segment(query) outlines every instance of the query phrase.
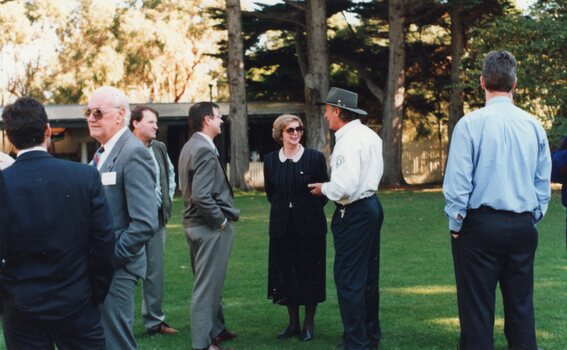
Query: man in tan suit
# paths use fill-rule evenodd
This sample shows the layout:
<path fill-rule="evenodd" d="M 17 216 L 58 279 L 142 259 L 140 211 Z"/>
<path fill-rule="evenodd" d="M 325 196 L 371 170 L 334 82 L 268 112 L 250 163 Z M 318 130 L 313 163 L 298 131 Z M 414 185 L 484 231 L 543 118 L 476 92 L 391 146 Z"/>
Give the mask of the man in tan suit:
<path fill-rule="evenodd" d="M 186 237 L 189 247 L 192 266 L 195 277 L 191 305 L 191 336 L 193 349 L 223 350 L 219 347 L 221 342 L 235 338 L 236 334 L 226 329 L 221 299 L 228 263 L 228 259 L 233 243 L 233 222 L 238 220 L 240 211 L 233 207 L 233 193 L 227 177 L 218 157 L 218 151 L 212 140 L 221 133 L 222 118 L 217 104 L 209 102 L 201 102 L 192 106 L 189 111 L 189 125 L 193 135 L 183 148 L 179 160 L 179 181 L 184 203 L 183 221 Z"/>

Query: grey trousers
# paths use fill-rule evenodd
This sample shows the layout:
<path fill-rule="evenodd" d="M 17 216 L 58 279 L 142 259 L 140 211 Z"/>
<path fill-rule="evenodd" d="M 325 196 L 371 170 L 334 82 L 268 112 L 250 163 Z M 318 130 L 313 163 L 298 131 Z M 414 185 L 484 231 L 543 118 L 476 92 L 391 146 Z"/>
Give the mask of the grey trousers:
<path fill-rule="evenodd" d="M 137 277 L 124 269 L 123 268 L 115 270 L 112 282 L 104 303 L 99 306 L 99 310 L 101 314 L 101 318 L 105 333 L 107 350 L 132 350 L 137 349 L 137 344 L 133 333 L 134 313 L 134 292 L 136 285 Z"/>
<path fill-rule="evenodd" d="M 222 291 L 228 265 L 228 260 L 234 239 L 233 226 L 232 222 L 228 221 L 223 229 L 214 230 L 207 226 L 190 227 L 185 229 L 194 276 L 194 283 L 191 304 L 191 331 L 192 347 L 197 349 L 210 347 L 213 338 L 226 328 L 224 320 L 224 315 L 222 305 Z"/>
<path fill-rule="evenodd" d="M 164 279 L 164 259 L 165 239 L 166 229 L 165 225 L 160 224 L 159 228 L 152 238 L 146 243 L 147 271 L 146 278 L 142 280 L 142 316 L 145 330 L 152 330 L 165 320 L 165 315 L 163 311 Z"/>

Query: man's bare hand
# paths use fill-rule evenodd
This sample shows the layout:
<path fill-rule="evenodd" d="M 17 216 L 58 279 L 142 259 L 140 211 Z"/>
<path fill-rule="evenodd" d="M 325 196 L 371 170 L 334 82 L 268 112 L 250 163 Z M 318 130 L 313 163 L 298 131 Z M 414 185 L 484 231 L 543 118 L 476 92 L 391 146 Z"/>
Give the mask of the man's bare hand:
<path fill-rule="evenodd" d="M 322 183 L 314 183 L 312 184 L 308 184 L 308 186 L 311 190 L 310 191 L 311 194 L 317 196 L 322 196 L 321 187 L 322 187 Z"/>

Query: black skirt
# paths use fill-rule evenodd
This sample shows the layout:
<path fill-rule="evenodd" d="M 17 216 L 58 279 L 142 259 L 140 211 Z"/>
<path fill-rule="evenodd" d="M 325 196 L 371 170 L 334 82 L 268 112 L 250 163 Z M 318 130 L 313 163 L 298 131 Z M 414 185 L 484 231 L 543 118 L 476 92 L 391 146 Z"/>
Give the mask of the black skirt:
<path fill-rule="evenodd" d="M 274 303 L 284 305 L 313 305 L 324 301 L 326 296 L 326 235 L 312 235 L 308 237 L 301 237 L 293 219 L 294 215 L 291 211 L 288 216 L 290 219 L 286 226 L 285 234 L 280 237 L 270 237 L 269 246 L 268 293 L 268 298 L 272 299 Z M 290 211 L 295 210 L 290 207 Z"/>

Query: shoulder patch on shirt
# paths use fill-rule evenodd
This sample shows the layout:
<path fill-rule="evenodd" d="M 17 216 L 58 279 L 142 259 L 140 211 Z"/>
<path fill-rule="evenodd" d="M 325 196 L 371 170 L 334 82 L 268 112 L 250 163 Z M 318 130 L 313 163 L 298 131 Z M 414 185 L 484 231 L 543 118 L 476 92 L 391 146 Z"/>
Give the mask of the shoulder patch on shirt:
<path fill-rule="evenodd" d="M 345 160 L 343 156 L 341 155 L 339 155 L 336 159 L 335 163 L 335 167 L 338 168 L 344 164 L 345 162 Z"/>

